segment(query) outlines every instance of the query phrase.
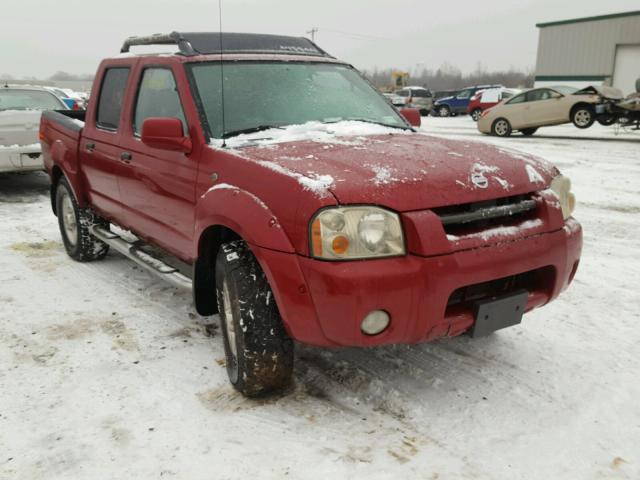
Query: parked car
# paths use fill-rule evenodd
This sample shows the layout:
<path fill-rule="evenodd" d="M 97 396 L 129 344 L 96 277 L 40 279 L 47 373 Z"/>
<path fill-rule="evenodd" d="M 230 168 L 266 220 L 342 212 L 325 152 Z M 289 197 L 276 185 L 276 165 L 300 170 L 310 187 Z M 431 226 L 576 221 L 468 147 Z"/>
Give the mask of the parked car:
<path fill-rule="evenodd" d="M 533 135 L 540 126 L 549 126 L 572 122 L 577 127 L 582 129 L 590 127 L 599 115 L 605 115 L 608 111 L 608 104 L 621 100 L 622 94 L 618 89 L 602 86 L 590 86 L 569 94 L 564 94 L 551 88 L 537 88 L 526 91 L 509 99 L 503 101 L 498 105 L 483 112 L 478 123 L 478 129 L 483 133 L 501 136 L 508 136 L 514 131 L 519 131 L 524 135 Z"/>
<path fill-rule="evenodd" d="M 65 103 L 54 94 L 41 87 L 13 85 L 6 84 L 0 87 L 0 172 L 10 172 L 40 170 L 44 168 L 41 156 L 41 149 L 38 138 L 38 130 L 42 110 L 52 110 L 67 109 Z"/>
<path fill-rule="evenodd" d="M 389 93 L 387 92 L 382 95 L 389 99 L 390 102 L 395 106 L 401 108 L 405 107 L 408 98 L 400 96 L 395 93 Z"/>
<path fill-rule="evenodd" d="M 327 54 L 308 39 L 256 34 L 177 33 L 127 39 L 121 50 L 126 53 L 133 46 L 175 42 L 179 54 L 120 55 L 100 63 L 86 116 L 76 112 L 45 112 L 41 124 L 41 141 L 51 184 L 51 199 L 67 254 L 78 262 L 103 259 L 110 247 L 172 284 L 193 290 L 195 307 L 201 315 L 220 314 L 229 378 L 234 387 L 249 397 L 287 385 L 293 372 L 293 340 L 322 347 L 409 344 L 469 333 L 476 337 L 520 322 L 523 313 L 547 304 L 571 284 L 580 258 L 582 236 L 580 224 L 571 216 L 575 201 L 568 179 L 545 161 L 480 144 L 470 150 L 464 141 L 427 136 L 412 129 L 421 122 L 417 110 L 403 110 L 410 124 L 351 66 Z M 224 65 L 225 113 L 222 117 L 221 53 L 234 59 Z M 114 223 L 141 239 L 132 243 L 109 228 Z"/>
<path fill-rule="evenodd" d="M 74 110 L 80 110 L 81 108 L 77 100 L 68 96 L 68 93 L 58 88 L 54 87 L 46 86 L 44 88 L 50 91 L 59 97 L 66 105 L 69 109 Z"/>
<path fill-rule="evenodd" d="M 467 87 L 459 91 L 454 95 L 440 98 L 435 101 L 433 106 L 434 110 L 439 116 L 446 117 L 453 115 L 462 114 L 466 113 L 470 98 L 479 90 L 483 90 L 491 88 L 498 88 L 503 86 L 501 85 L 480 85 L 476 86 Z"/>
<path fill-rule="evenodd" d="M 483 111 L 496 105 L 503 100 L 511 97 L 520 92 L 520 90 L 501 87 L 499 88 L 493 88 L 477 91 L 471 98 L 467 108 L 467 112 L 474 121 L 478 121 Z"/>
<path fill-rule="evenodd" d="M 423 87 L 409 86 L 395 92 L 395 95 L 405 100 L 403 106 L 418 109 L 423 116 L 427 116 L 433 107 L 433 95 L 429 90 Z"/>

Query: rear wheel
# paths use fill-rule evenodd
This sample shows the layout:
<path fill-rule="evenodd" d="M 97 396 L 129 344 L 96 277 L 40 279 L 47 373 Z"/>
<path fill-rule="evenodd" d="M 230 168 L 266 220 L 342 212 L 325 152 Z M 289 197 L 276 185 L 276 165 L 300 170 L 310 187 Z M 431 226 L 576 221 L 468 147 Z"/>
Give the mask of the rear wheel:
<path fill-rule="evenodd" d="M 590 106 L 584 105 L 579 105 L 572 110 L 571 115 L 571 119 L 573 124 L 578 128 L 582 129 L 589 128 L 593 124 L 595 120 L 595 116 L 593 110 Z"/>
<path fill-rule="evenodd" d="M 482 110 L 478 108 L 472 111 L 471 114 L 472 119 L 477 122 L 479 119 L 482 113 Z"/>
<path fill-rule="evenodd" d="M 64 246 L 69 256 L 77 261 L 84 262 L 99 260 L 107 255 L 109 246 L 91 234 L 90 227 L 95 224 L 107 227 L 109 223 L 97 216 L 90 208 L 80 208 L 66 179 L 62 178 L 57 185 L 56 194 L 56 211 L 60 230 Z"/>
<path fill-rule="evenodd" d="M 254 256 L 245 242 L 239 240 L 223 244 L 218 253 L 216 261 L 216 291 L 225 348 L 227 372 L 232 385 L 245 396 L 252 397 L 283 388 L 291 382 L 293 367 L 293 343 L 286 333 L 274 298 L 266 277 Z"/>
<path fill-rule="evenodd" d="M 438 108 L 438 112 L 440 117 L 449 117 L 451 114 L 451 110 L 449 106 L 447 105 L 443 105 Z"/>
<path fill-rule="evenodd" d="M 497 136 L 502 137 L 507 137 L 511 135 L 512 129 L 510 123 L 507 119 L 503 118 L 499 118 L 494 121 L 492 128 L 492 133 Z"/>
<path fill-rule="evenodd" d="M 537 130 L 539 128 L 535 127 L 537 128 L 528 128 L 520 130 L 521 133 L 525 136 L 530 136 L 534 134 Z"/>

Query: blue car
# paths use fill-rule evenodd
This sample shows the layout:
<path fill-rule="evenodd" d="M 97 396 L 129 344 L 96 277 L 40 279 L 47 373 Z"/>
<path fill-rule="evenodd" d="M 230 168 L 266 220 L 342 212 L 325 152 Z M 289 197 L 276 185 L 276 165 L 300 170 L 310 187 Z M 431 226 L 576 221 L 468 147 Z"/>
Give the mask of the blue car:
<path fill-rule="evenodd" d="M 504 86 L 495 84 L 497 85 L 479 85 L 467 87 L 450 96 L 437 99 L 434 103 L 433 108 L 436 114 L 443 117 L 447 117 L 452 115 L 463 114 L 467 114 L 467 107 L 471 98 L 477 91 L 492 88 L 499 88 Z"/>

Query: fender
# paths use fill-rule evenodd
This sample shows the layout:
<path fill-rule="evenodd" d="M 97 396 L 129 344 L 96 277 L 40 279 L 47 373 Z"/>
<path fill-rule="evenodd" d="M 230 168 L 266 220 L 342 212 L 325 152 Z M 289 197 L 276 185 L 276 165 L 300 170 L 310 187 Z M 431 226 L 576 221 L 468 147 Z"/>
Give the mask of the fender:
<path fill-rule="evenodd" d="M 194 238 L 196 242 L 193 251 L 197 254 L 200 250 L 200 240 L 203 233 L 208 227 L 217 225 L 226 227 L 232 230 L 249 243 L 264 248 L 290 253 L 295 252 L 291 242 L 282 228 L 273 212 L 257 197 L 251 193 L 236 186 L 225 184 L 218 184 L 207 191 L 201 198 L 197 205 L 195 215 L 195 233 Z"/>
<path fill-rule="evenodd" d="M 78 152 L 74 149 L 70 149 L 68 145 L 60 139 L 56 139 L 49 149 L 51 160 L 53 165 L 50 172 L 51 178 L 52 195 L 54 195 L 58 180 L 63 175 L 67 180 L 80 207 L 83 208 L 87 206 L 86 198 L 84 194 L 84 183 L 79 170 Z M 56 174 L 56 167 L 60 170 L 60 174 Z"/>
<path fill-rule="evenodd" d="M 271 211 L 258 197 L 238 187 L 226 184 L 220 184 L 213 187 L 202 196 L 196 207 L 193 255 L 193 280 L 194 284 L 193 293 L 196 310 L 202 315 L 210 315 L 218 312 L 215 293 L 215 256 L 220 245 L 225 241 L 224 235 L 238 236 L 247 242 L 255 254 L 263 247 L 267 251 L 294 252 L 294 248 Z M 256 255 L 263 269 L 266 273 L 270 272 L 260 255 Z M 280 296 L 277 288 L 273 286 L 276 299 Z M 214 234 L 210 227 L 214 227 Z"/>

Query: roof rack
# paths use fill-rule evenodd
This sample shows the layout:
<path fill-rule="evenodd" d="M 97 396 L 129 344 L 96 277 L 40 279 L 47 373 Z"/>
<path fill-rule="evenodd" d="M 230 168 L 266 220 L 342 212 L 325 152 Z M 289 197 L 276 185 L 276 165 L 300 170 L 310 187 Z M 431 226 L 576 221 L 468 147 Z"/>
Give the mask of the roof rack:
<path fill-rule="evenodd" d="M 334 58 L 308 39 L 303 37 L 295 37 L 275 35 L 241 33 L 199 32 L 181 33 L 175 31 L 168 34 L 155 34 L 148 36 L 130 37 L 125 40 L 121 49 L 121 53 L 129 52 L 131 46 L 154 45 L 177 45 L 179 50 L 178 54 L 190 56 L 209 54 L 234 53 L 262 53 L 290 55 L 308 55 Z"/>

